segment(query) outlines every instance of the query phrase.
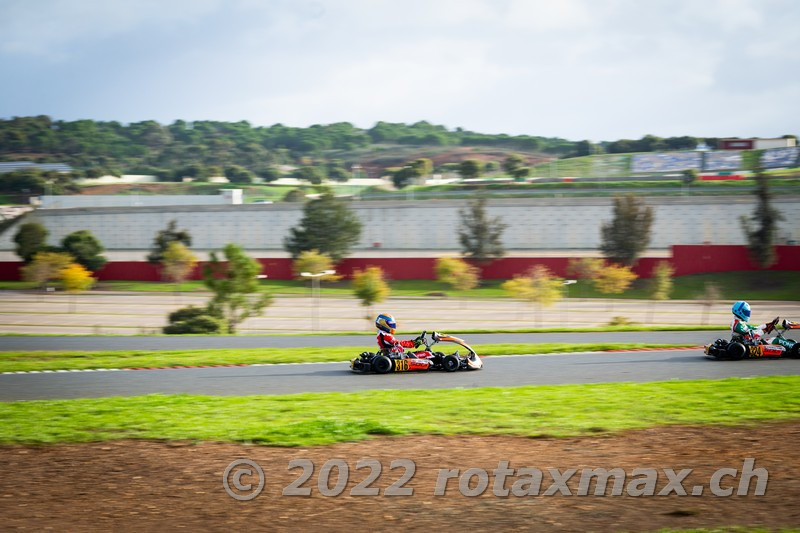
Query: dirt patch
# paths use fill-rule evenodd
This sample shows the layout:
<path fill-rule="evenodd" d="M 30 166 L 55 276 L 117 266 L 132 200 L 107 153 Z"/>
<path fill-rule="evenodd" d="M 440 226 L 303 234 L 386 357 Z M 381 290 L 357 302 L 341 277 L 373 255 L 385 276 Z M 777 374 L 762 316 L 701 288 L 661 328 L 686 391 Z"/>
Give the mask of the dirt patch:
<path fill-rule="evenodd" d="M 394 530 L 429 531 L 521 531 L 550 529 L 578 531 L 632 531 L 736 525 L 783 527 L 800 525 L 800 484 L 795 473 L 800 461 L 800 421 L 747 428 L 657 428 L 618 435 L 563 439 L 531 439 L 511 437 L 440 437 L 382 438 L 364 442 L 312 448 L 279 448 L 213 443 L 192 444 L 131 441 L 42 447 L 7 446 L 0 448 L 0 513 L 4 529 L 107 530 L 192 530 L 347 531 Z M 668 484 L 662 469 L 694 469 L 683 485 L 689 493 L 699 483 L 706 486 L 703 496 L 546 496 L 493 496 L 494 471 L 501 460 L 509 460 L 511 468 L 536 467 L 545 472 L 541 493 L 553 484 L 546 469 L 579 469 L 568 485 L 575 495 L 581 468 L 623 468 L 631 480 L 634 468 L 655 468 L 659 473 L 657 491 Z M 235 501 L 223 490 L 222 475 L 229 463 L 238 458 L 254 459 L 266 472 L 264 492 L 252 501 Z M 722 487 L 734 487 L 734 496 L 718 498 L 709 492 L 709 480 L 716 469 L 724 467 L 740 470 L 746 458 L 755 458 L 755 468 L 765 468 L 769 474 L 766 494 L 755 497 L 756 479 L 752 480 L 749 496 L 735 496 L 739 479 L 725 478 Z M 481 497 L 461 496 L 457 479 L 450 480 L 446 496 L 434 496 L 439 469 L 481 468 L 489 473 L 489 487 Z M 324 462 L 339 458 L 350 466 L 349 482 L 340 497 L 321 496 L 317 484 Z M 312 488 L 313 496 L 283 496 L 281 492 L 301 474 L 301 469 L 287 471 L 290 459 L 307 458 L 317 466 L 306 486 Z M 414 489 L 414 496 L 384 496 L 384 490 L 403 475 L 403 468 L 389 469 L 392 459 L 409 457 L 416 462 L 416 474 L 406 486 Z M 349 492 L 371 472 L 369 468 L 355 469 L 360 458 L 377 458 L 384 468 L 371 487 L 380 489 L 381 496 L 352 496 Z M 510 490 L 519 476 L 511 476 L 504 485 Z M 335 468 L 330 477 L 331 489 L 337 480 Z M 258 482 L 246 475 L 241 482 Z"/>

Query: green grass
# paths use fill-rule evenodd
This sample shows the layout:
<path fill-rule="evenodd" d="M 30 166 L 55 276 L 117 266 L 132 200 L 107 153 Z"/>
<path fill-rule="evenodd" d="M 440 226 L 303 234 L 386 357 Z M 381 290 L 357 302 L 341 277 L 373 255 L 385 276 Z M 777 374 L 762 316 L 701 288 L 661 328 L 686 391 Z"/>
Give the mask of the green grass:
<path fill-rule="evenodd" d="M 721 300 L 780 300 L 789 301 L 800 300 L 800 274 L 796 271 L 741 271 L 678 276 L 673 279 L 672 299 L 693 300 L 701 298 L 707 281 L 719 285 Z M 504 280 L 484 280 L 479 288 L 467 291 L 451 290 L 447 284 L 431 280 L 399 280 L 390 282 L 391 296 L 401 298 L 420 298 L 443 294 L 450 299 L 476 299 L 509 298 L 501 286 Z M 168 293 L 176 291 L 175 284 L 162 282 L 112 281 L 100 283 L 99 288 L 106 290 Z M 261 283 L 275 295 L 309 296 L 311 291 L 306 281 L 268 280 Z M 321 296 L 353 297 L 352 286 L 348 280 L 332 283 L 321 283 Z M 570 288 L 569 296 L 573 298 L 606 298 L 610 297 L 599 292 L 588 282 L 581 280 Z M 632 287 L 624 293 L 612 297 L 622 299 L 649 299 L 649 280 L 640 279 L 635 281 Z M 181 283 L 178 290 L 185 292 L 200 292 L 206 290 L 201 280 Z M 0 282 L 0 290 L 23 290 L 33 288 L 32 284 L 24 282 Z"/>
<path fill-rule="evenodd" d="M 800 418 L 800 376 L 666 382 L 430 390 L 388 390 L 347 393 L 311 393 L 277 396 L 220 397 L 185 395 L 150 395 L 137 397 L 0 403 L 0 444 L 25 443 L 87 442 L 120 439 L 152 439 L 242 442 L 279 446 L 309 446 L 367 439 L 372 437 L 420 434 L 459 435 L 514 435 L 530 437 L 567 437 L 670 425 L 740 425 Z"/>
<path fill-rule="evenodd" d="M 269 348 L 150 351 L 70 351 L 0 352 L 0 372 L 110 368 L 138 368 L 238 364 L 262 364 L 347 361 L 364 351 L 374 351 L 374 345 L 366 342 L 363 346 L 319 348 Z M 501 355 L 535 353 L 559 353 L 585 351 L 603 351 L 629 349 L 673 347 L 677 345 L 621 343 L 571 344 L 557 343 L 531 344 L 517 344 L 508 343 L 477 345 L 473 347 L 480 355 Z M 443 345 L 445 352 L 455 350 Z"/>

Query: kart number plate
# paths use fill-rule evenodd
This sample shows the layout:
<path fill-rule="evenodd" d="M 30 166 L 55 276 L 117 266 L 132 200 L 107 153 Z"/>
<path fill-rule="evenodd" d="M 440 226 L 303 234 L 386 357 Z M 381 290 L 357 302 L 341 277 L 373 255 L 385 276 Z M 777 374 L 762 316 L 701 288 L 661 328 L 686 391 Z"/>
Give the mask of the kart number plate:
<path fill-rule="evenodd" d="M 397 359 L 399 360 L 395 360 L 395 371 L 401 372 L 402 371 L 408 371 L 410 370 L 410 366 L 408 360 L 404 359 Z"/>

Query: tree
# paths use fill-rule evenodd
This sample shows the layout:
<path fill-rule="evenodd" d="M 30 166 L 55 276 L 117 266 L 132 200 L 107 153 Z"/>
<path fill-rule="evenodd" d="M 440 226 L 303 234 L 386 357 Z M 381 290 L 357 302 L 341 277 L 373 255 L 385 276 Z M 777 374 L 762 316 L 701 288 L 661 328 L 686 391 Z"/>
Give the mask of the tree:
<path fill-rule="evenodd" d="M 609 295 L 616 294 L 620 294 L 629 288 L 631 284 L 637 277 L 628 266 L 614 264 L 610 264 L 601 269 L 594 280 L 594 286 L 598 292 Z"/>
<path fill-rule="evenodd" d="M 436 275 L 438 280 L 449 285 L 455 290 L 469 290 L 477 286 L 480 272 L 478 268 L 458 258 L 452 258 L 445 257 L 437 259 L 435 269 Z"/>
<path fill-rule="evenodd" d="M 176 230 L 177 224 L 176 220 L 171 220 L 165 230 L 160 230 L 154 239 L 153 244 L 152 251 L 148 254 L 147 259 L 149 263 L 159 264 L 163 262 L 163 255 L 171 242 L 179 242 L 183 244 L 187 247 L 191 246 L 192 239 L 187 230 Z"/>
<path fill-rule="evenodd" d="M 503 161 L 503 169 L 510 175 L 515 178 L 520 178 L 528 176 L 530 172 L 530 169 L 524 165 L 525 162 L 521 155 L 515 154 L 511 154 Z"/>
<path fill-rule="evenodd" d="M 695 169 L 687 169 L 682 172 L 682 182 L 687 185 L 689 185 L 697 180 L 698 175 L 698 171 Z"/>
<path fill-rule="evenodd" d="M 659 261 L 653 270 L 650 282 L 650 292 L 651 304 L 649 307 L 649 313 L 648 322 L 652 322 L 652 300 L 664 300 L 668 299 L 673 285 L 673 280 L 674 268 L 668 261 Z"/>
<path fill-rule="evenodd" d="M 599 258 L 593 258 L 587 257 L 579 259 L 570 259 L 567 269 L 567 273 L 577 279 L 589 281 L 593 281 L 604 266 L 606 260 Z M 587 284 L 583 282 L 580 286 L 581 295 L 585 295 L 586 288 Z"/>
<path fill-rule="evenodd" d="M 613 211 L 615 216 L 611 222 L 602 224 L 601 229 L 601 251 L 610 261 L 628 266 L 633 266 L 640 254 L 649 246 L 651 227 L 653 220 L 653 209 L 631 194 L 615 198 Z"/>
<path fill-rule="evenodd" d="M 67 253 L 59 252 L 42 251 L 37 253 L 29 264 L 22 268 L 23 280 L 35 282 L 43 289 L 49 281 L 61 279 L 61 274 L 63 270 L 75 262 L 74 258 Z"/>
<path fill-rule="evenodd" d="M 293 272 L 298 276 L 303 272 L 315 274 L 330 270 L 334 270 L 334 264 L 331 258 L 326 254 L 321 253 L 317 250 L 308 250 L 300 253 L 298 257 L 293 261 L 292 268 Z M 335 274 L 327 274 L 329 275 L 320 276 L 318 280 L 331 281 L 336 281 L 342 278 Z"/>
<path fill-rule="evenodd" d="M 340 200 L 334 197 L 330 190 L 325 190 L 318 199 L 310 200 L 304 207 L 304 215 L 298 226 L 290 229 L 290 235 L 284 239 L 284 247 L 295 260 L 303 251 L 316 250 L 329 256 L 334 262 L 338 262 L 349 254 L 351 248 L 359 241 L 362 226 L 360 221 L 354 213 Z"/>
<path fill-rule="evenodd" d="M 503 257 L 505 251 L 502 244 L 502 234 L 507 225 L 502 222 L 500 217 L 490 218 L 486 212 L 486 205 L 487 201 L 485 197 L 479 197 L 469 203 L 468 209 L 458 211 L 461 218 L 459 233 L 459 239 L 464 255 L 468 258 L 480 263 L 485 262 L 493 258 Z"/>
<path fill-rule="evenodd" d="M 253 172 L 239 165 L 232 165 L 225 168 L 225 176 L 229 181 L 230 183 L 243 184 L 249 184 L 254 181 L 255 175 Z"/>
<path fill-rule="evenodd" d="M 391 177 L 393 185 L 398 189 L 403 189 L 415 178 L 413 169 L 409 166 L 405 166 L 392 172 Z"/>
<path fill-rule="evenodd" d="M 225 263 L 220 261 L 216 252 L 210 253 L 210 262 L 204 266 L 204 283 L 214 294 L 208 305 L 209 314 L 221 318 L 225 321 L 228 333 L 235 333 L 236 326 L 250 316 L 259 315 L 263 308 L 271 304 L 271 296 L 262 289 L 257 278 L 262 269 L 262 265 L 257 261 L 249 257 L 239 245 L 231 243 L 224 247 Z"/>
<path fill-rule="evenodd" d="M 85 267 L 91 271 L 96 272 L 105 265 L 107 259 L 100 254 L 104 251 L 104 248 L 98 239 L 88 230 L 80 230 L 67 235 L 62 241 L 62 246 L 63 250 L 73 256 L 77 263 Z"/>
<path fill-rule="evenodd" d="M 16 244 L 16 254 L 26 263 L 30 263 L 36 254 L 46 247 L 46 243 L 48 231 L 43 225 L 34 222 L 30 222 L 21 225 L 14 237 L 14 241 Z"/>
<path fill-rule="evenodd" d="M 721 292 L 718 284 L 714 282 L 705 282 L 703 292 L 701 295 L 703 305 L 702 324 L 707 326 L 709 313 L 711 308 L 720 297 Z"/>
<path fill-rule="evenodd" d="M 469 159 L 464 161 L 459 164 L 458 171 L 462 178 L 467 179 L 473 179 L 479 177 L 483 169 L 483 165 L 482 161 L 473 159 Z"/>
<path fill-rule="evenodd" d="M 292 174 L 293 178 L 307 181 L 314 185 L 320 185 L 325 177 L 323 171 L 319 167 L 311 166 L 304 166 L 295 170 Z"/>
<path fill-rule="evenodd" d="M 651 281 L 650 293 L 650 297 L 655 300 L 664 300 L 668 299 L 673 285 L 673 280 L 674 268 L 668 261 L 659 261 L 653 270 Z"/>
<path fill-rule="evenodd" d="M 383 276 L 383 270 L 377 266 L 368 266 L 363 271 L 358 269 L 354 270 L 352 276 L 352 286 L 356 297 L 360 299 L 363 306 L 367 307 L 367 319 L 371 318 L 370 308 L 373 304 L 385 301 L 391 291 Z"/>
<path fill-rule="evenodd" d="M 306 196 L 305 192 L 301 189 L 291 189 L 284 195 L 283 200 L 285 202 L 303 202 L 306 200 Z"/>
<path fill-rule="evenodd" d="M 92 277 L 91 272 L 78 263 L 71 263 L 60 271 L 59 277 L 60 277 L 64 290 L 73 295 L 80 293 L 90 288 L 96 280 Z M 71 298 L 70 312 L 74 312 L 75 308 L 75 300 Z"/>
<path fill-rule="evenodd" d="M 761 167 L 755 173 L 757 205 L 753 215 L 749 217 L 742 215 L 740 221 L 748 242 L 748 247 L 752 260 L 762 269 L 768 268 L 776 262 L 777 256 L 774 245 L 777 231 L 777 223 L 784 218 L 771 204 L 771 193 L 769 188 L 768 177 Z"/>
<path fill-rule="evenodd" d="M 536 320 L 537 326 L 539 325 L 541 308 L 550 306 L 563 297 L 563 279 L 554 276 L 545 265 L 536 265 L 525 274 L 516 276 L 502 284 L 502 288 L 512 297 L 538 304 Z"/>
<path fill-rule="evenodd" d="M 181 242 L 177 241 L 173 241 L 168 244 L 166 251 L 163 254 L 161 263 L 163 275 L 170 281 L 176 283 L 180 283 L 186 280 L 190 275 L 196 266 L 198 261 L 198 257 Z"/>

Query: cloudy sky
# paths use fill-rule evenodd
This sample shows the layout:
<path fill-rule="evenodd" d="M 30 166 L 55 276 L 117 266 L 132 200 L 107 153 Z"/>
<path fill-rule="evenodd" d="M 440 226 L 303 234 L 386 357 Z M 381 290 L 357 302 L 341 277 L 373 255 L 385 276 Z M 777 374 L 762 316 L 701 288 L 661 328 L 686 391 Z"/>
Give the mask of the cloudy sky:
<path fill-rule="evenodd" d="M 283 124 L 297 126 L 346 121 L 367 129 L 379 120 L 410 123 L 420 120 L 487 133 L 526 134 L 598 141 L 654 135 L 739 136 L 776 136 L 800 133 L 800 1 L 793 0 L 0 0 L 0 118 L 46 114 L 65 121 L 84 118 L 128 122 L 153 119 L 165 124 L 176 120 L 246 120 L 255 125 Z"/>

